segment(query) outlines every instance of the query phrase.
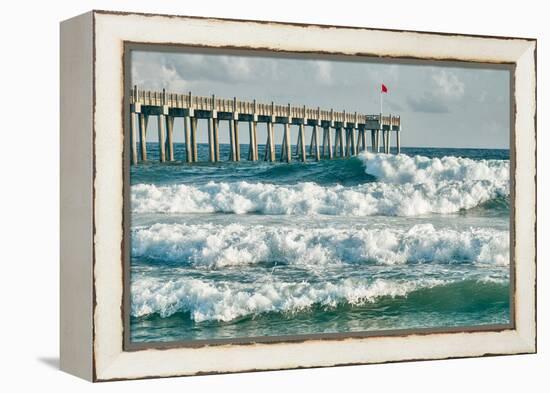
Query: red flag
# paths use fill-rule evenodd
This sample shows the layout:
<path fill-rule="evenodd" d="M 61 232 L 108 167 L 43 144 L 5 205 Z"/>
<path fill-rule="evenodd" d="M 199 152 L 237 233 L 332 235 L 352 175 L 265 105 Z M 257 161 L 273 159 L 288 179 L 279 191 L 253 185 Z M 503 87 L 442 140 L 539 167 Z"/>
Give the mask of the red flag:
<path fill-rule="evenodd" d="M 388 90 L 385 84 L 382 84 L 381 87 L 381 92 L 383 93 L 387 93 L 388 91 Z"/>

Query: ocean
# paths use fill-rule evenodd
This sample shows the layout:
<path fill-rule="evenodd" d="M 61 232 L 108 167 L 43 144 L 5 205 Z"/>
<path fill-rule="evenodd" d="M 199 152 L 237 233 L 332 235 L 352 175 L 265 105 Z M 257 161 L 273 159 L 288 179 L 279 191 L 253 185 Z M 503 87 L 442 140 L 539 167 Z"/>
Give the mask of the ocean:
<path fill-rule="evenodd" d="M 407 329 L 465 327 L 510 323 L 510 171 L 508 150 L 430 148 L 402 148 L 400 155 L 363 153 L 353 158 L 302 162 L 295 159 L 291 164 L 246 161 L 247 145 L 241 145 L 241 162 L 208 163 L 208 146 L 199 144 L 199 164 L 158 163 L 158 146 L 153 142 L 148 144 L 149 162 L 130 167 L 131 190 L 130 331 L 131 342 L 165 342 Z M 184 144 L 175 144 L 178 158 L 183 156 Z M 229 145 L 221 145 L 222 159 L 228 156 Z M 258 151 L 263 159 L 263 144 Z"/>

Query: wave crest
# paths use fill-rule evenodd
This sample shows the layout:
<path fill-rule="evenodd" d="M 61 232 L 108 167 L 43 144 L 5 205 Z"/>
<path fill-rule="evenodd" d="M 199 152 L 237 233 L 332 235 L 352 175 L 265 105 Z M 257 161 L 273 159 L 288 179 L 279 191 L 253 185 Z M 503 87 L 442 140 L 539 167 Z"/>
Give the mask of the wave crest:
<path fill-rule="evenodd" d="M 414 281 L 406 281 L 378 279 L 370 282 L 364 279 L 346 279 L 335 282 L 310 283 L 306 282 L 295 283 L 272 281 L 257 282 L 253 286 L 237 283 L 213 283 L 197 279 L 183 278 L 167 282 L 160 280 L 143 278 L 132 284 L 132 293 L 131 316 L 136 317 L 147 317 L 156 314 L 163 318 L 179 313 L 188 313 L 192 320 L 199 323 L 208 321 L 233 322 L 241 318 L 253 317 L 269 313 L 297 314 L 318 308 L 329 310 L 339 307 L 362 307 L 371 305 L 388 310 L 398 308 L 403 304 L 400 299 L 407 298 L 407 309 L 448 312 L 461 311 L 465 308 L 480 309 L 508 303 L 509 297 L 509 287 L 506 281 L 491 282 L 470 279 L 451 281 L 425 278 Z"/>
<path fill-rule="evenodd" d="M 412 157 L 404 154 L 395 155 L 375 154 L 368 152 L 363 152 L 360 157 L 366 167 L 366 173 L 373 175 L 381 182 L 396 184 L 434 184 L 449 182 L 469 182 L 484 181 L 502 186 L 506 185 L 509 181 L 509 160 L 475 160 L 467 158 L 451 156 L 445 156 L 441 158 L 431 158 L 417 155 Z"/>
<path fill-rule="evenodd" d="M 324 307 L 335 307 L 342 303 L 357 305 L 373 302 L 381 297 L 389 297 L 404 296 L 411 291 L 420 287 L 428 287 L 443 283 L 439 280 L 425 280 L 422 284 L 410 282 L 395 282 L 384 280 L 377 280 L 370 284 L 349 278 L 338 283 L 308 283 L 264 282 L 253 288 L 237 283 L 212 283 L 196 279 L 184 278 L 167 282 L 160 280 L 143 278 L 138 280 L 132 284 L 132 298 L 131 313 L 134 318 L 157 313 L 164 318 L 178 312 L 189 312 L 193 320 L 197 322 L 212 320 L 227 322 L 245 316 L 269 312 L 299 312 L 317 305 Z"/>
<path fill-rule="evenodd" d="M 144 184 L 132 186 L 132 212 L 137 213 L 227 213 L 243 214 L 256 213 L 271 215 L 318 215 L 365 216 L 377 215 L 398 216 L 409 216 L 433 213 L 454 213 L 464 209 L 469 209 L 493 199 L 508 195 L 508 184 L 480 180 L 469 182 L 446 182 L 438 184 L 414 184 L 410 183 L 399 185 L 380 183 L 369 183 L 353 187 L 335 186 L 326 187 L 311 183 L 301 183 L 294 185 L 280 185 L 242 182 L 230 183 L 210 183 L 203 185 L 179 185 L 159 186 Z"/>
<path fill-rule="evenodd" d="M 375 176 L 378 181 L 347 187 L 340 185 L 323 186 L 312 182 L 302 182 L 291 185 L 282 185 L 259 182 L 211 182 L 200 185 L 179 184 L 162 186 L 150 184 L 138 184 L 131 187 L 132 209 L 133 213 L 232 213 L 241 214 L 256 213 L 272 215 L 317 215 L 368 216 L 372 215 L 409 216 L 433 213 L 441 214 L 457 212 L 464 209 L 470 209 L 491 200 L 509 196 L 509 162 L 505 160 L 475 160 L 457 157 L 429 158 L 421 156 L 393 155 L 365 153 L 359 155 L 364 164 L 366 173 Z"/>
<path fill-rule="evenodd" d="M 155 224 L 147 228 L 137 228 L 132 233 L 132 256 L 164 260 L 182 264 L 214 268 L 227 266 L 248 265 L 271 262 L 317 267 L 321 265 L 338 263 L 365 263 L 394 264 L 435 262 L 450 263 L 475 263 L 507 266 L 509 259 L 509 232 L 492 229 L 474 228 L 463 231 L 448 229 L 436 229 L 432 224 L 418 224 L 409 229 L 325 228 L 309 228 L 234 224 L 226 225 L 203 224 L 199 225 L 173 224 Z"/>

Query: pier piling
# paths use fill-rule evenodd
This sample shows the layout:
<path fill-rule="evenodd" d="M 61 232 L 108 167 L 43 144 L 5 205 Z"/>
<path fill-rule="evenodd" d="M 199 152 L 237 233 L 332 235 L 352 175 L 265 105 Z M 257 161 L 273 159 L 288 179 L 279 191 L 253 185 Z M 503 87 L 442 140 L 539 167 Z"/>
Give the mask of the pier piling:
<path fill-rule="evenodd" d="M 331 128 L 327 126 L 328 127 L 324 127 L 323 136 L 323 158 L 328 157 L 329 159 L 333 159 L 333 154 L 332 135 Z"/>
<path fill-rule="evenodd" d="M 238 120 L 234 120 L 234 126 L 233 124 L 234 134 L 235 154 L 235 160 L 233 161 L 240 161 L 240 151 L 239 132 L 239 124 Z"/>
<path fill-rule="evenodd" d="M 284 127 L 284 138 L 283 142 L 284 148 L 283 148 L 281 153 L 281 157 L 283 157 L 283 153 L 284 153 L 284 157 L 286 162 L 290 163 L 292 159 L 291 155 L 291 151 L 290 130 L 290 124 L 285 122 Z"/>
<path fill-rule="evenodd" d="M 165 149 L 166 143 L 165 139 L 166 129 L 165 131 L 166 125 L 166 121 L 165 116 L 161 114 L 157 116 L 158 123 L 158 127 L 159 153 L 159 161 L 161 162 L 165 162 L 166 160 Z"/>
<path fill-rule="evenodd" d="M 318 136 L 318 126 L 314 124 L 312 131 L 312 137 L 310 147 L 311 151 L 311 147 L 314 143 L 315 160 L 318 161 L 320 160 L 320 152 Z"/>
<path fill-rule="evenodd" d="M 253 161 L 255 161 L 254 136 L 252 120 L 248 122 L 249 128 L 249 143 L 248 160 Z"/>
<path fill-rule="evenodd" d="M 214 150 L 215 156 L 215 162 L 219 162 L 220 161 L 220 157 L 219 136 L 219 119 L 215 118 L 213 121 L 214 132 L 213 132 L 215 147 L 215 152 Z"/>
<path fill-rule="evenodd" d="M 342 126 L 338 127 L 338 134 L 339 142 L 338 140 L 339 146 L 339 155 L 341 158 L 345 157 L 344 142 L 344 134 L 343 136 L 344 130 Z"/>
<path fill-rule="evenodd" d="M 275 163 L 276 157 L 275 138 L 274 123 L 269 123 L 270 127 L 270 161 Z"/>
<path fill-rule="evenodd" d="M 146 142 L 148 119 L 148 115 L 146 115 L 142 113 L 141 113 L 137 116 L 139 116 L 140 134 L 140 140 L 141 158 L 143 162 L 147 161 L 147 149 Z"/>
<path fill-rule="evenodd" d="M 338 153 L 339 149 L 339 144 L 340 136 L 339 138 L 340 130 L 339 128 L 335 128 L 334 143 L 334 153 L 335 157 Z"/>
<path fill-rule="evenodd" d="M 400 131 L 396 131 L 396 140 L 397 154 L 400 154 Z"/>
<path fill-rule="evenodd" d="M 174 121 L 174 117 L 168 115 L 167 120 L 167 144 L 168 160 L 170 161 L 174 161 L 175 157 L 174 147 L 173 136 Z"/>
<path fill-rule="evenodd" d="M 305 136 L 304 125 L 303 123 L 299 125 L 299 139 L 301 151 L 301 159 L 304 163 L 306 160 L 306 155 Z"/>
<path fill-rule="evenodd" d="M 270 143 L 271 145 L 270 138 L 270 124 L 272 123 L 266 123 L 266 141 L 264 147 L 264 161 L 266 161 L 270 160 L 270 153 L 269 155 L 270 149 Z"/>
<path fill-rule="evenodd" d="M 190 117 L 188 116 L 183 117 L 184 123 L 185 144 L 186 148 L 186 159 L 188 163 L 193 163 L 191 146 L 190 130 L 191 126 L 190 125 Z"/>
<path fill-rule="evenodd" d="M 209 152 L 209 156 L 210 162 L 216 162 L 215 148 L 214 129 L 214 119 L 211 117 L 207 119 L 208 121 L 208 136 Z"/>
<path fill-rule="evenodd" d="M 192 117 L 194 118 L 191 118 L 191 133 L 192 155 L 192 161 L 197 163 L 198 159 L 198 145 L 197 136 L 198 120 L 196 117 Z"/>
<path fill-rule="evenodd" d="M 130 135 L 131 138 L 132 162 L 133 165 L 137 165 L 138 160 L 137 145 L 137 121 L 136 119 L 138 115 L 134 112 L 130 112 L 130 126 L 131 130 Z"/>
<path fill-rule="evenodd" d="M 232 161 L 236 161 L 236 152 L 235 139 L 234 120 L 229 120 L 229 135 L 230 147 L 229 160 Z"/>

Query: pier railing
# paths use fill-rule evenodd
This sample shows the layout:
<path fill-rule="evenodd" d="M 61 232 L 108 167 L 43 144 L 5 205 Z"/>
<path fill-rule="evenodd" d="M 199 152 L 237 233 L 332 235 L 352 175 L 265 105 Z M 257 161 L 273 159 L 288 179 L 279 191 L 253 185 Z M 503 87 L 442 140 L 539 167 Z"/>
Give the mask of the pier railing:
<path fill-rule="evenodd" d="M 232 112 L 252 115 L 301 118 L 312 119 L 323 121 L 331 121 L 364 124 L 370 121 L 379 121 L 380 114 L 371 115 L 352 112 L 327 110 L 318 108 L 309 108 L 305 106 L 299 106 L 259 103 L 255 101 L 247 101 L 232 99 L 216 98 L 214 95 L 210 97 L 192 95 L 191 93 L 185 94 L 168 93 L 164 91 L 139 91 L 133 88 L 130 93 L 130 104 L 138 103 L 144 106 L 167 106 L 171 108 L 205 110 L 203 111 Z M 382 125 L 400 126 L 400 116 L 394 115 L 382 116 Z"/>
<path fill-rule="evenodd" d="M 248 158 L 254 161 L 258 159 L 257 123 L 267 123 L 267 135 L 265 160 L 275 161 L 274 124 L 284 124 L 283 144 L 281 154 L 281 160 L 289 162 L 292 156 L 291 148 L 290 125 L 294 124 L 299 126 L 299 132 L 296 144 L 296 155 L 304 161 L 307 159 L 304 126 L 313 126 L 313 131 L 309 147 L 310 155 L 317 160 L 321 158 L 350 157 L 367 148 L 366 131 L 371 130 L 372 150 L 379 153 L 381 143 L 386 154 L 390 152 L 390 131 L 396 132 L 397 153 L 400 149 L 401 117 L 396 115 L 370 114 L 322 109 L 288 104 L 260 103 L 255 100 L 251 101 L 221 98 L 214 96 L 197 96 L 190 93 L 180 94 L 163 91 L 145 91 L 134 87 L 129 93 L 130 101 L 132 148 L 132 162 L 137 165 L 138 159 L 137 143 L 139 134 L 141 159 L 146 161 L 146 133 L 149 116 L 157 116 L 158 122 L 160 161 L 174 160 L 173 137 L 174 117 L 183 117 L 186 149 L 186 162 L 197 162 L 197 119 L 208 119 L 208 136 L 210 148 L 210 161 L 215 162 L 220 161 L 218 135 L 219 120 L 229 120 L 230 143 L 231 147 L 229 160 L 240 161 L 239 121 L 249 122 L 250 141 Z M 318 138 L 318 127 L 323 128 L 323 142 L 321 154 Z M 331 137 L 331 127 L 335 132 Z M 382 144 L 379 138 L 382 132 Z"/>

